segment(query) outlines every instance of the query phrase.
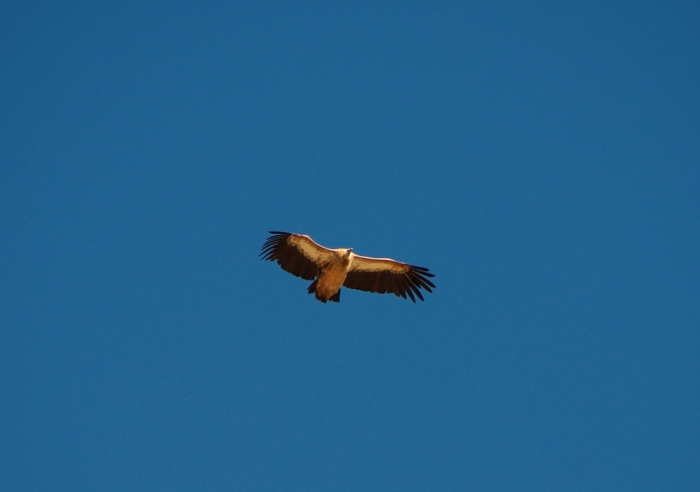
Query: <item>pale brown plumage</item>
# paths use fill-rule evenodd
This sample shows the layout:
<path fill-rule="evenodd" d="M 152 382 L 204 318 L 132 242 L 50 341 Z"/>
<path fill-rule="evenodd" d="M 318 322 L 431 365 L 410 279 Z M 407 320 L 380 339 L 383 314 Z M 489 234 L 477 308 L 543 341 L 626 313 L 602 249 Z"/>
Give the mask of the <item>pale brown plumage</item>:
<path fill-rule="evenodd" d="M 275 231 L 270 231 L 271 235 L 263 245 L 261 255 L 264 260 L 277 261 L 284 270 L 306 280 L 314 280 L 308 288 L 309 294 L 315 293 L 318 300 L 324 303 L 328 301 L 339 302 L 341 286 L 376 293 L 391 293 L 404 298 L 409 297 L 415 304 L 415 296 L 424 301 L 420 288 L 430 293 L 435 286 L 427 277 L 435 277 L 428 269 L 385 258 L 374 258 L 355 255 L 351 249 L 328 249 L 314 242 L 309 236 Z"/>

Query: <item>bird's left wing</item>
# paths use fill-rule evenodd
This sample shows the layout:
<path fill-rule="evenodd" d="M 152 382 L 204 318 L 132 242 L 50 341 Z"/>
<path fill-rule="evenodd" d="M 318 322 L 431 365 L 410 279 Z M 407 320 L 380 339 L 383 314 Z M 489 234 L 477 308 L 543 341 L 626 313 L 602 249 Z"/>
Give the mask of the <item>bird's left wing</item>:
<path fill-rule="evenodd" d="M 428 292 L 432 292 L 431 287 L 435 289 L 435 285 L 426 277 L 435 277 L 427 268 L 420 267 L 400 262 L 387 258 L 374 258 L 355 255 L 343 286 L 349 288 L 378 293 L 392 293 L 405 299 L 407 294 L 415 302 L 414 293 L 422 301 L 423 297 L 419 289 L 424 289 Z"/>
<path fill-rule="evenodd" d="M 316 243 L 308 235 L 293 234 L 277 231 L 270 231 L 271 235 L 262 246 L 261 256 L 264 260 L 277 261 L 284 270 L 306 280 L 311 280 L 318 276 L 319 268 L 325 263 L 332 259 L 334 254 L 333 250 L 324 247 Z"/>

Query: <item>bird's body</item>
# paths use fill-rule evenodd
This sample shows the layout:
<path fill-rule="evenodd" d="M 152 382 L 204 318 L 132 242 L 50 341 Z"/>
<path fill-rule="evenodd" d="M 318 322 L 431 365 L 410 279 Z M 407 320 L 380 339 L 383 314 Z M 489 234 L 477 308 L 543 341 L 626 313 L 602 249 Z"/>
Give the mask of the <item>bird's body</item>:
<path fill-rule="evenodd" d="M 422 301 L 421 288 L 429 292 L 436 286 L 426 277 L 434 277 L 426 268 L 418 267 L 386 258 L 374 258 L 355 255 L 352 250 L 347 248 L 333 249 L 323 247 L 314 242 L 309 236 L 272 231 L 270 236 L 263 246 L 261 255 L 264 259 L 278 262 L 283 269 L 294 275 L 307 280 L 314 280 L 307 290 L 310 294 L 315 293 L 317 299 L 324 303 L 328 301 L 340 302 L 340 287 L 345 287 L 377 293 L 393 293 L 404 298 L 408 295 L 415 303 L 414 293 Z"/>
<path fill-rule="evenodd" d="M 352 262 L 352 251 L 348 256 L 341 254 L 334 257 L 321 268 L 317 279 L 314 286 L 316 297 L 324 302 L 331 299 L 334 295 L 338 294 L 338 302 L 339 300 L 339 291 L 345 281 Z"/>

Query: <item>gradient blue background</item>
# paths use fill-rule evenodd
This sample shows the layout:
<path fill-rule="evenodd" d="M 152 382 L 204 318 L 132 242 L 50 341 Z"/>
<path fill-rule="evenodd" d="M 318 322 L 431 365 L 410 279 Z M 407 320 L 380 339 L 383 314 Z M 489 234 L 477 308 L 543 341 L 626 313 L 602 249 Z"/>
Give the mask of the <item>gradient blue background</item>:
<path fill-rule="evenodd" d="M 700 490 L 700 9 L 696 2 L 604 2 L 516 4 L 505 2 L 134 3 L 126 4 L 4 2 L 0 10 L 0 490 Z M 423 304 L 344 289 L 340 305 L 322 305 L 304 292 L 308 283 L 257 257 L 269 229 L 306 233 L 328 247 L 353 247 L 359 254 L 391 257 L 431 268 L 438 288 Z"/>

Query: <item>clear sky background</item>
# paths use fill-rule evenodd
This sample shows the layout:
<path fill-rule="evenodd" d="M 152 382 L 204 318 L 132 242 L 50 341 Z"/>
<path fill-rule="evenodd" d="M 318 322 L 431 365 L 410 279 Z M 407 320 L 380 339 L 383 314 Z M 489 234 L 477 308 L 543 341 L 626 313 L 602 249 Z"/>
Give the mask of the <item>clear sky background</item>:
<path fill-rule="evenodd" d="M 10 491 L 81 490 L 700 490 L 700 8 L 698 2 L 552 2 L 520 5 L 509 2 L 354 2 L 298 3 L 2 3 L 0 19 L 0 489 Z M 438 288 L 421 303 L 344 289 L 341 304 L 321 304 L 305 293 L 308 283 L 257 257 L 269 229 L 305 233 L 328 247 L 353 247 L 358 254 L 389 257 L 431 268 Z"/>

